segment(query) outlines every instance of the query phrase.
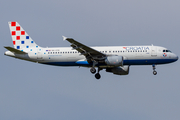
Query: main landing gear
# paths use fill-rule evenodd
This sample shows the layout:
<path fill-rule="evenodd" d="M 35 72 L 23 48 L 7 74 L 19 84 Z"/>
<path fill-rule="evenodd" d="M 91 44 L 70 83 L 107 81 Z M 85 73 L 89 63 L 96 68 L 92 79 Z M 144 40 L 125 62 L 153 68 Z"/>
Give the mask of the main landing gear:
<path fill-rule="evenodd" d="M 98 73 L 96 73 L 95 76 L 96 79 L 100 79 L 101 77 L 102 76 Z"/>
<path fill-rule="evenodd" d="M 93 63 L 92 69 L 91 67 L 90 71 L 92 74 L 96 73 L 95 65 L 99 63 L 95 61 Z"/>
<path fill-rule="evenodd" d="M 92 67 L 90 70 L 90 71 L 92 74 L 96 73 L 96 71 L 95 67 Z"/>
<path fill-rule="evenodd" d="M 101 78 L 101 75 L 99 74 L 100 70 L 103 70 L 102 69 L 98 67 L 98 72 L 96 73 L 96 70 L 95 67 L 93 67 L 90 69 L 90 71 L 92 74 L 95 74 L 95 77 L 96 79 L 100 79 Z M 96 73 L 96 74 L 95 73 Z"/>
<path fill-rule="evenodd" d="M 98 67 L 98 72 L 96 73 L 95 65 L 97 65 L 99 63 L 95 61 L 93 61 L 93 65 L 92 68 L 90 69 L 90 71 L 92 74 L 95 74 L 95 77 L 96 79 L 100 79 L 101 78 L 101 75 L 99 73 L 100 70 L 103 70 L 102 69 Z M 96 74 L 95 73 L 96 73 Z"/>
<path fill-rule="evenodd" d="M 152 65 L 153 69 L 153 74 L 156 75 L 157 75 L 157 71 L 155 71 L 156 68 L 154 64 Z"/>

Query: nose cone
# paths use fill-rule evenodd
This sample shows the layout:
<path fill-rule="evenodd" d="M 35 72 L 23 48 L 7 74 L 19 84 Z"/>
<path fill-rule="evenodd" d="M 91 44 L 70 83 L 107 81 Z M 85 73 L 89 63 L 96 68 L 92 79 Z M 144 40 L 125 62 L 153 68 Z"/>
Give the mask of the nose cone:
<path fill-rule="evenodd" d="M 173 54 L 173 58 L 175 62 L 176 61 L 178 60 L 178 56 L 175 54 Z"/>
<path fill-rule="evenodd" d="M 176 62 L 178 60 L 178 56 L 176 54 Z"/>

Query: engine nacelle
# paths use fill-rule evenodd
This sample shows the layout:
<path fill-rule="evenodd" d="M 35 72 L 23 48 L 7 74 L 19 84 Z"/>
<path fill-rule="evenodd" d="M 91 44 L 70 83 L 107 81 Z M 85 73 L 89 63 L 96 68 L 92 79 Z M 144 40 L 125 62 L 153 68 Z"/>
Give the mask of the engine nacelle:
<path fill-rule="evenodd" d="M 123 66 L 123 57 L 121 56 L 108 56 L 105 60 L 105 62 L 107 65 L 118 66 Z"/>
<path fill-rule="evenodd" d="M 112 72 L 113 74 L 120 75 L 128 75 L 129 73 L 129 66 L 122 66 L 124 67 L 118 66 L 120 67 L 110 68 L 106 68 L 106 72 Z"/>

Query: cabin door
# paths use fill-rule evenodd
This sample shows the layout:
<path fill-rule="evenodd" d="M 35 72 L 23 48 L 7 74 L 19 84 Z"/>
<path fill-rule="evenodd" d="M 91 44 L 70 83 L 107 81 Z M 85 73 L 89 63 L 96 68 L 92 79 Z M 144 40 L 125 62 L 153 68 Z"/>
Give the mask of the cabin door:
<path fill-rule="evenodd" d="M 37 59 L 39 60 L 43 60 L 42 52 L 41 49 L 38 49 L 37 52 Z"/>
<path fill-rule="evenodd" d="M 157 57 L 157 47 L 153 46 L 151 48 L 151 56 L 155 57 L 156 55 Z"/>

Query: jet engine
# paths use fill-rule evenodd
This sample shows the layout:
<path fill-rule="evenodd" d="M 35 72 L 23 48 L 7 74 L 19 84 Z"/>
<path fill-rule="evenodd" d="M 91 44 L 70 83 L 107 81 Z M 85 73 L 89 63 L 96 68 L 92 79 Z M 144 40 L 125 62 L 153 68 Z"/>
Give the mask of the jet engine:
<path fill-rule="evenodd" d="M 129 73 L 129 66 L 122 66 L 124 67 L 119 66 L 119 67 L 110 68 L 106 68 L 106 72 L 112 72 L 113 74 L 120 75 L 128 75 Z"/>
<path fill-rule="evenodd" d="M 108 56 L 105 60 L 105 62 L 107 65 L 118 66 L 123 66 L 123 57 L 121 56 Z"/>

